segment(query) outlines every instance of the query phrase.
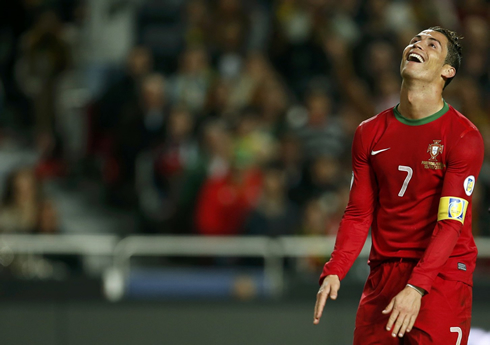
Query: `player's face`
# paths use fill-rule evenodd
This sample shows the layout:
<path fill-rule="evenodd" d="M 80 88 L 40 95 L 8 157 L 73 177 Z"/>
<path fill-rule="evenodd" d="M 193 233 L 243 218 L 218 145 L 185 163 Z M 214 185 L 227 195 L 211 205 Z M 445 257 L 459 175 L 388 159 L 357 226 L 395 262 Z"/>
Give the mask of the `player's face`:
<path fill-rule="evenodd" d="M 442 76 L 447 72 L 449 66 L 444 64 L 447 53 L 447 47 L 448 41 L 445 35 L 436 31 L 430 30 L 426 30 L 421 32 L 412 39 L 409 44 L 404 50 L 400 68 L 402 79 L 411 79 L 422 80 L 430 82 L 435 81 L 441 81 Z"/>

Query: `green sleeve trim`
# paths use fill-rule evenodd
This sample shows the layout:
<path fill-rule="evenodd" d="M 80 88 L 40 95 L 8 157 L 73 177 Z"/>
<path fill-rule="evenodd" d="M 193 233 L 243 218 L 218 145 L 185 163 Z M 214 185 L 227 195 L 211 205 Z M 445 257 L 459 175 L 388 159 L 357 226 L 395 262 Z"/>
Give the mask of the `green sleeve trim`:
<path fill-rule="evenodd" d="M 405 117 L 402 116 L 398 110 L 398 108 L 399 104 L 398 104 L 393 108 L 393 112 L 397 120 L 404 124 L 411 126 L 417 126 L 426 124 L 436 120 L 445 114 L 449 109 L 449 107 L 445 100 L 443 100 L 444 104 L 441 110 L 431 115 L 421 119 L 409 119 Z"/>

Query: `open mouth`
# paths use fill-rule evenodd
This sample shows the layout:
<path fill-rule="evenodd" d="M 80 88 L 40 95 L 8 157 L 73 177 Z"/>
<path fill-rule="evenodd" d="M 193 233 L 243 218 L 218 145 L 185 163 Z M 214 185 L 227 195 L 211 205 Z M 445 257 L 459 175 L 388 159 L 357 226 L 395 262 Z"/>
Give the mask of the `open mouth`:
<path fill-rule="evenodd" d="M 423 57 L 421 55 L 414 53 L 410 53 L 408 56 L 407 61 L 419 63 L 423 63 L 424 61 Z"/>

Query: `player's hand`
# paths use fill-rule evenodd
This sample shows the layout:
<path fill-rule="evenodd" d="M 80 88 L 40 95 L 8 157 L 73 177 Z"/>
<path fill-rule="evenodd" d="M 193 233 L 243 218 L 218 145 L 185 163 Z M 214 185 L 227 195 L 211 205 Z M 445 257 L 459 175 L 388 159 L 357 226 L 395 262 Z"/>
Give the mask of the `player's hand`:
<path fill-rule="evenodd" d="M 391 331 L 393 337 L 400 336 L 398 337 L 403 337 L 406 332 L 410 332 L 418 315 L 420 308 L 422 295 L 414 289 L 410 287 L 405 287 L 401 292 L 396 295 L 382 312 L 383 314 L 387 314 L 391 313 L 390 317 L 386 326 L 386 331 Z"/>
<path fill-rule="evenodd" d="M 340 287 L 340 281 L 338 275 L 329 275 L 325 277 L 325 278 L 318 292 L 314 312 L 314 317 L 313 324 L 319 324 L 322 313 L 325 305 L 328 298 L 329 297 L 334 300 L 337 298 L 338 291 Z"/>

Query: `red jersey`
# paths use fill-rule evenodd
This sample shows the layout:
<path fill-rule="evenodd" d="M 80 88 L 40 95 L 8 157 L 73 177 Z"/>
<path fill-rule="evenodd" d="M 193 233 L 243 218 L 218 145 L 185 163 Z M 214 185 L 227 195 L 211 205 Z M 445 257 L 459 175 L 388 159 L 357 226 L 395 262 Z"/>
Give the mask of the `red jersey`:
<path fill-rule="evenodd" d="M 244 175 L 240 177 L 234 175 L 238 173 L 230 173 L 226 176 L 215 178 L 210 178 L 204 182 L 198 197 L 195 213 L 195 218 L 197 230 L 201 235 L 234 235 L 238 234 L 247 216 L 260 196 L 262 181 L 262 174 L 257 169 L 249 169 L 239 173 Z"/>
<path fill-rule="evenodd" d="M 438 112 L 428 117 L 418 120 L 405 119 L 395 108 L 389 109 L 361 123 L 355 134 L 352 151 L 353 177 L 349 202 L 344 214 L 330 261 L 325 264 L 320 280 L 333 273 L 343 279 L 359 254 L 371 229 L 372 245 L 369 260 L 371 266 L 390 260 L 413 259 L 418 261 L 408 282 L 429 292 L 433 281 L 439 275 L 448 280 L 457 280 L 472 285 L 472 275 L 475 266 L 477 251 L 472 234 L 472 223 L 471 204 L 472 194 L 483 160 L 483 140 L 477 128 L 459 112 L 444 102 L 444 107 Z"/>

